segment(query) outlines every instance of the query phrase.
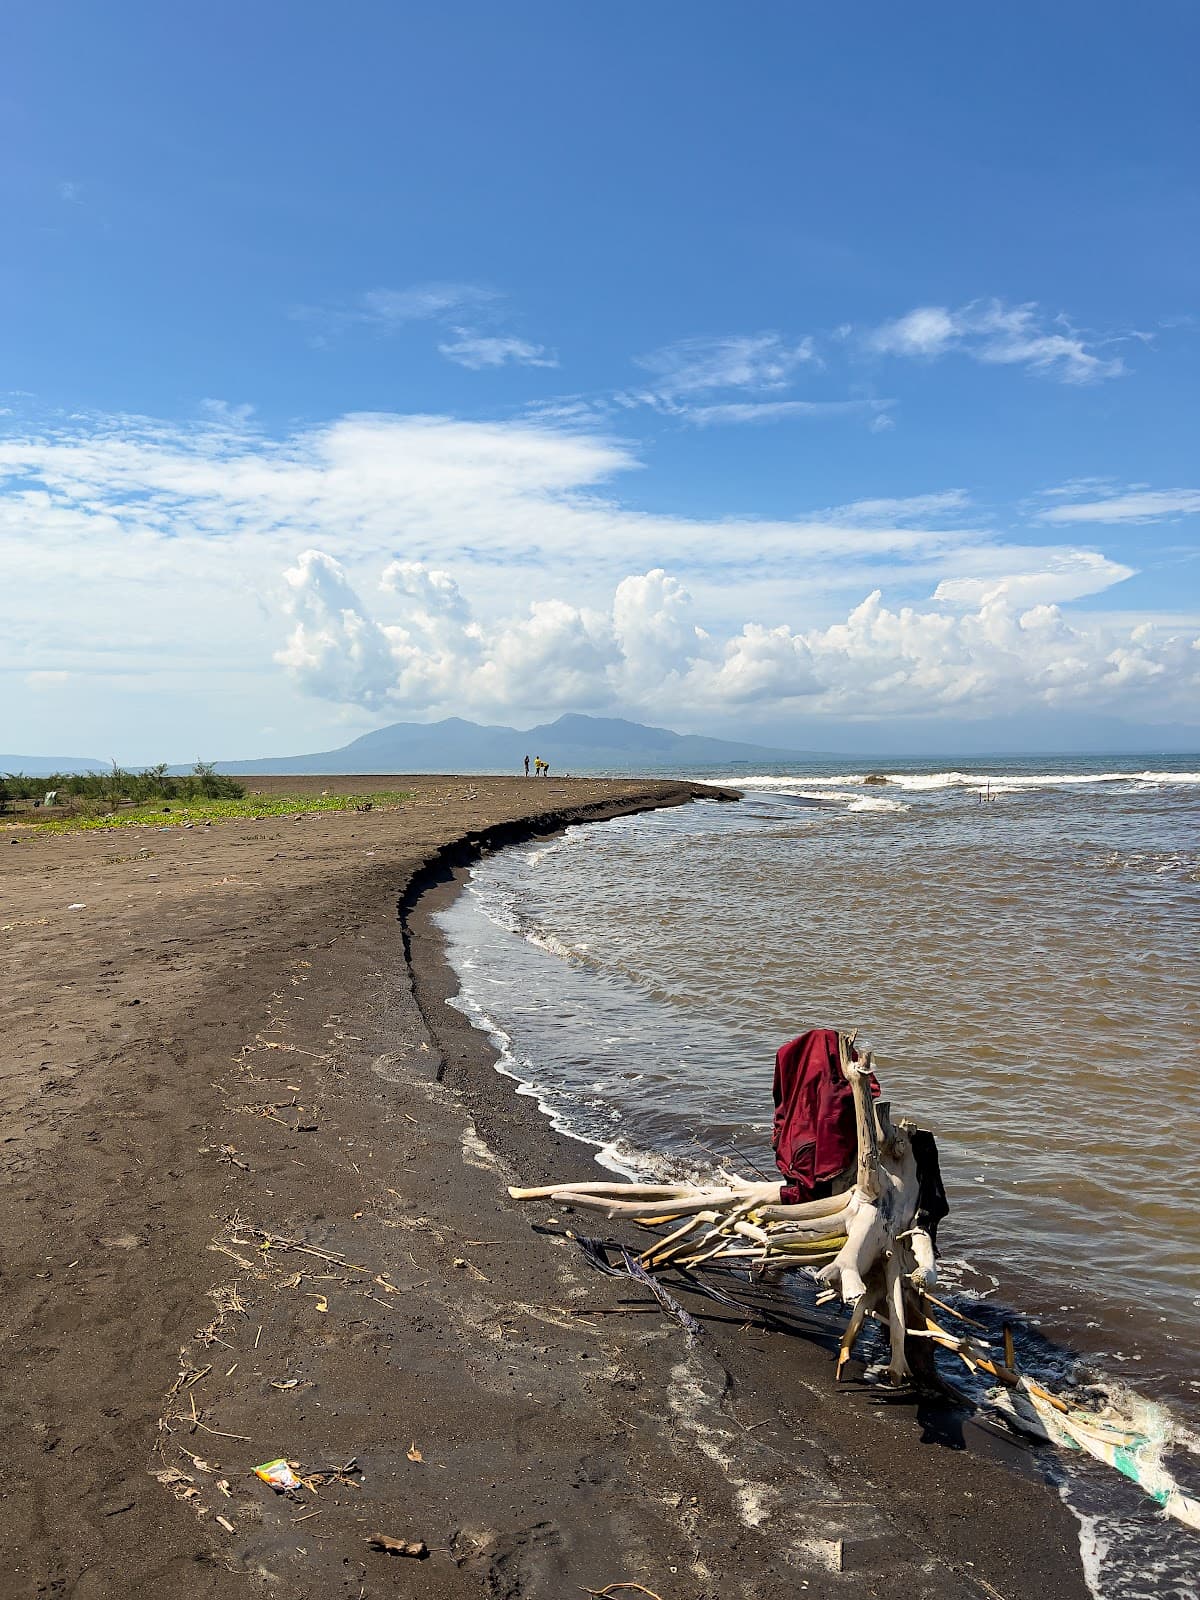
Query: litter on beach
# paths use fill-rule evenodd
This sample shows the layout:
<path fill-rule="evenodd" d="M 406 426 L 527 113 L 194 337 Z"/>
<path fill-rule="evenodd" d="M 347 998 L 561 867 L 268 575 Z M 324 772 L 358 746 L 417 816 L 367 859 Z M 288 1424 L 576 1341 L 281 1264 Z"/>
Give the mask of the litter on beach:
<path fill-rule="evenodd" d="M 302 1486 L 302 1481 L 285 1458 L 278 1458 L 253 1468 L 254 1474 L 260 1479 L 274 1489 L 280 1492 L 298 1491 Z"/>

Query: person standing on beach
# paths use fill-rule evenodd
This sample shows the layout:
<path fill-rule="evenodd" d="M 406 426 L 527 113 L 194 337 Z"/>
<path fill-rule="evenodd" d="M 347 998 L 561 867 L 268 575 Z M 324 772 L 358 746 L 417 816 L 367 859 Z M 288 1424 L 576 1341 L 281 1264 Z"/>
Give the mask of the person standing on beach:
<path fill-rule="evenodd" d="M 527 753 L 524 757 L 524 774 L 526 778 L 529 776 L 530 758 Z"/>

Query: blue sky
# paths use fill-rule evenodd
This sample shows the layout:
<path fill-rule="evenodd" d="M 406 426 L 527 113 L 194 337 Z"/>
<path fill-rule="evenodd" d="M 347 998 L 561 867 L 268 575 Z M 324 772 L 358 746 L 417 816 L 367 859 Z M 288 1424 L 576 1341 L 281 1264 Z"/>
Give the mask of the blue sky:
<path fill-rule="evenodd" d="M 208 5 L 201 10 L 117 3 L 11 7 L 0 74 L 0 184 L 8 247 L 0 257 L 1 671 L 9 685 L 0 749 L 144 757 L 281 752 L 332 745 L 381 722 L 454 713 L 522 722 L 572 708 L 818 745 L 907 741 L 913 749 L 1021 741 L 1178 743 L 1198 721 L 1196 391 L 1200 225 L 1194 73 L 1200 29 L 1189 5 L 823 8 L 713 4 Z"/>

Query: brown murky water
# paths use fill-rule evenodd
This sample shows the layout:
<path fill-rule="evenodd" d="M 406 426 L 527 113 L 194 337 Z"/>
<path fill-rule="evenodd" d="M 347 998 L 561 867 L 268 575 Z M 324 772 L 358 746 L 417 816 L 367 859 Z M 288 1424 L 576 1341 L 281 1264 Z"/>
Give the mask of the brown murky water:
<path fill-rule="evenodd" d="M 1109 1379 L 1166 1402 L 1177 1420 L 1200 1427 L 1196 1334 L 1200 1321 L 1200 1219 L 1191 1179 L 1200 1129 L 1200 1080 L 1194 1055 L 1200 1011 L 1200 773 L 1185 760 L 1116 762 L 1004 762 L 961 775 L 911 763 L 883 786 L 863 786 L 860 772 L 815 767 L 747 780 L 741 806 L 704 805 L 576 830 L 552 844 L 508 851 L 483 864 L 446 923 L 467 1006 L 499 1035 L 510 1069 L 563 1125 L 603 1146 L 601 1158 L 633 1170 L 711 1163 L 695 1140 L 768 1168 L 772 1055 L 781 1041 L 810 1026 L 858 1026 L 875 1050 L 894 1109 L 917 1114 L 937 1131 L 953 1210 L 942 1235 L 948 1277 L 962 1290 L 1018 1309 L 1050 1340 L 1082 1349 Z M 1109 1507 L 1092 1508 L 1097 1588 L 1113 1596 L 1194 1594 L 1167 1548 L 1139 1561 L 1148 1589 L 1121 1578 Z"/>

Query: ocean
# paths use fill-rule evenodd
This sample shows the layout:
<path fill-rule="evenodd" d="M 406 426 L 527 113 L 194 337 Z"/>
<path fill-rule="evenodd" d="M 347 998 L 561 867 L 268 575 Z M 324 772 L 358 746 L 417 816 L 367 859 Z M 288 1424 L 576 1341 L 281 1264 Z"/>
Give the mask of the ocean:
<path fill-rule="evenodd" d="M 468 889 L 440 917 L 462 989 L 456 1003 L 497 1042 L 501 1065 L 561 1128 L 593 1144 L 600 1164 L 633 1175 L 774 1170 L 769 1144 L 773 1056 L 780 1043 L 811 1026 L 855 1028 L 876 1053 L 885 1096 L 936 1132 L 952 1210 L 939 1235 L 945 1283 L 989 1314 L 1019 1316 L 1026 1359 L 1050 1381 L 1091 1380 L 1129 1404 L 1159 1406 L 1181 1448 L 1173 1463 L 1195 1491 L 1200 1453 L 1200 1211 L 1193 1190 L 1200 1111 L 1195 1049 L 1200 1013 L 1200 756 L 803 764 L 684 772 L 741 791 L 741 804 L 704 803 L 571 829 L 560 838 L 507 849 L 477 864 Z M 1099 1465 L 1065 1465 L 1059 1487 L 1078 1515 L 1089 1582 L 1104 1600 L 1197 1596 L 1200 1537 L 1162 1522 L 1151 1503 Z"/>

